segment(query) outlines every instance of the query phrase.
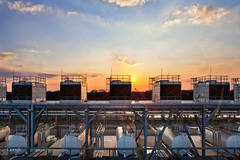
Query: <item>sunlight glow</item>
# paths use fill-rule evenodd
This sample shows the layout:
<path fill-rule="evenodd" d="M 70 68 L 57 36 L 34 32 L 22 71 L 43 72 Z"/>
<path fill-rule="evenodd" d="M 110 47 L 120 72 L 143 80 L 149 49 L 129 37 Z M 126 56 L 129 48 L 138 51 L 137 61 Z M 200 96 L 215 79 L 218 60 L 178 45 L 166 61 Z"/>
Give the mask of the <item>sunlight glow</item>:
<path fill-rule="evenodd" d="M 136 81 L 136 77 L 131 77 L 131 81 L 134 82 Z"/>

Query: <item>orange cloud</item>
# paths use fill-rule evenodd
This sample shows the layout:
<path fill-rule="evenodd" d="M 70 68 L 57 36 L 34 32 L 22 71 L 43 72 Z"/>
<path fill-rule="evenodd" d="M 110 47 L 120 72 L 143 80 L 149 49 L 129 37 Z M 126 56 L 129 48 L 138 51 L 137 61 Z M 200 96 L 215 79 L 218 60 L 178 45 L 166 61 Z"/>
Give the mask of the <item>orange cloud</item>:
<path fill-rule="evenodd" d="M 133 66 L 137 64 L 136 62 L 131 60 L 127 59 L 127 57 L 116 57 L 116 61 L 120 63 L 122 63 Z"/>
<path fill-rule="evenodd" d="M 10 59 L 14 58 L 14 53 L 12 52 L 0 52 L 0 62 L 6 61 Z"/>

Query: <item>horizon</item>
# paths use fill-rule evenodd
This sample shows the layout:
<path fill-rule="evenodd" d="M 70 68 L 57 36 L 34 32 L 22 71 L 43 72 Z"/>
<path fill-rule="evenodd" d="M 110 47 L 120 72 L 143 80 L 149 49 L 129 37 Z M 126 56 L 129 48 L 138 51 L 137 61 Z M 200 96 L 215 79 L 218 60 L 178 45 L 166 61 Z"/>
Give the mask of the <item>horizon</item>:
<path fill-rule="evenodd" d="M 9 76 L 13 71 L 25 74 L 47 73 L 48 77 L 48 90 L 53 91 L 59 89 L 60 73 L 71 73 L 88 74 L 88 84 L 89 90 L 106 88 L 106 78 L 112 74 L 127 74 L 137 77 L 133 87 L 137 91 L 143 91 L 148 90 L 148 78 L 162 74 L 181 75 L 182 89 L 191 89 L 190 78 L 209 74 L 222 75 L 228 75 L 232 78 L 239 77 L 240 49 L 240 1 L 217 0 L 204 0 L 200 2 L 196 0 L 191 1 L 185 0 L 181 1 L 153 0 L 96 0 L 84 1 L 64 0 L 60 2 L 45 0 L 19 0 L 15 1 L 7 0 L 0 0 L 0 17 L 1 21 L 0 38 L 0 76 Z"/>

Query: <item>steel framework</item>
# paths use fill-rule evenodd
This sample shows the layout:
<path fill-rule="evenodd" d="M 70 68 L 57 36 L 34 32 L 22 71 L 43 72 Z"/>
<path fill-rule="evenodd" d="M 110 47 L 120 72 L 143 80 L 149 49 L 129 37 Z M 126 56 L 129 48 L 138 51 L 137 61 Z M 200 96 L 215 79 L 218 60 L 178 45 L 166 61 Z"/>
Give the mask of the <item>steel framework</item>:
<path fill-rule="evenodd" d="M 206 75 L 208 76 L 204 76 L 191 78 L 192 85 L 196 83 L 202 82 L 206 82 L 210 81 L 208 82 L 214 81 L 224 83 L 228 82 L 228 76 L 226 75 Z"/>
<path fill-rule="evenodd" d="M 165 80 L 173 82 L 180 82 L 180 75 L 159 75 L 155 77 L 150 77 L 149 80 L 149 89 L 152 90 L 153 84 L 158 81 Z"/>
<path fill-rule="evenodd" d="M 64 75 L 61 75 L 61 82 L 69 81 L 70 80 L 74 82 L 78 82 L 87 83 L 87 75 L 77 74 L 68 74 Z"/>
<path fill-rule="evenodd" d="M 225 101 L 202 103 L 195 103 L 191 101 L 178 103 L 154 103 L 145 101 L 147 102 L 125 103 L 96 102 L 78 103 L 67 103 L 51 102 L 29 103 L 21 104 L 4 102 L 6 103 L 0 103 L 0 116 L 12 114 L 18 115 L 27 125 L 28 158 L 32 156 L 31 152 L 37 150 L 52 150 L 56 149 L 63 150 L 69 149 L 70 151 L 77 148 L 58 148 L 34 147 L 34 135 L 38 127 L 40 116 L 60 115 L 65 114 L 78 117 L 80 122 L 84 123 L 86 131 L 86 134 L 91 136 L 91 124 L 97 116 L 111 116 L 115 114 L 119 115 L 128 113 L 130 115 L 134 115 L 142 125 L 142 131 L 137 134 L 139 138 L 143 131 L 144 143 L 143 148 L 139 147 L 135 148 L 115 148 L 93 147 L 89 146 L 89 141 L 88 136 L 85 137 L 85 146 L 79 150 L 85 150 L 85 153 L 92 150 L 101 150 L 114 151 L 123 149 L 128 150 L 139 150 L 143 151 L 143 159 L 151 159 L 156 155 L 155 153 L 160 150 L 170 150 L 175 149 L 170 147 L 166 148 L 158 145 L 158 143 L 155 143 L 154 147 L 147 147 L 148 142 L 147 137 L 150 136 L 156 136 L 157 141 L 161 140 L 165 130 L 172 118 L 174 116 L 178 117 L 179 121 L 183 128 L 191 144 L 191 148 L 187 148 L 193 150 L 195 157 L 206 157 L 206 150 L 217 150 L 217 157 L 219 151 L 227 147 L 210 147 L 206 146 L 206 135 L 205 130 L 208 123 L 218 115 L 231 115 L 240 116 L 240 103 L 229 101 L 223 102 Z M 201 147 L 196 147 L 194 143 L 187 127 L 184 121 L 183 115 L 196 115 L 195 117 L 196 123 L 200 131 L 200 134 L 202 141 Z M 158 131 L 159 130 L 149 123 L 155 115 L 167 115 L 167 119 L 164 124 L 162 130 L 153 135 L 148 133 L 149 129 Z M 237 152 L 239 148 L 227 148 L 230 149 L 234 149 L 235 153 Z M 11 149 L 6 147 L 1 147 L 1 149 Z M 84 158 L 85 159 L 89 158 L 87 153 Z M 200 156 L 198 150 L 202 151 Z M 177 149 L 185 149 L 183 148 L 174 148 Z M 90 144 L 92 140 L 90 136 Z M 150 155 L 147 151 L 151 151 Z"/>
<path fill-rule="evenodd" d="M 106 90 L 109 91 L 110 89 L 110 83 L 113 81 L 130 82 L 131 80 L 131 75 L 112 75 L 108 78 L 106 78 Z"/>
<path fill-rule="evenodd" d="M 6 82 L 6 78 L 4 77 L 0 77 L 0 86 L 5 86 L 7 81 Z"/>

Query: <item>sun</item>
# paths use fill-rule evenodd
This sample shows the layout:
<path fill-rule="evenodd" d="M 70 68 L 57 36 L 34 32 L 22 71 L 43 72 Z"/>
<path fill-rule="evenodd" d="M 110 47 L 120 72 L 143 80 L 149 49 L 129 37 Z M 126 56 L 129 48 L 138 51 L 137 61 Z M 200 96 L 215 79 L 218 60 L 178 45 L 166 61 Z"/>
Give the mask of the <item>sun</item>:
<path fill-rule="evenodd" d="M 131 81 L 134 82 L 136 81 L 136 77 L 131 77 Z"/>

